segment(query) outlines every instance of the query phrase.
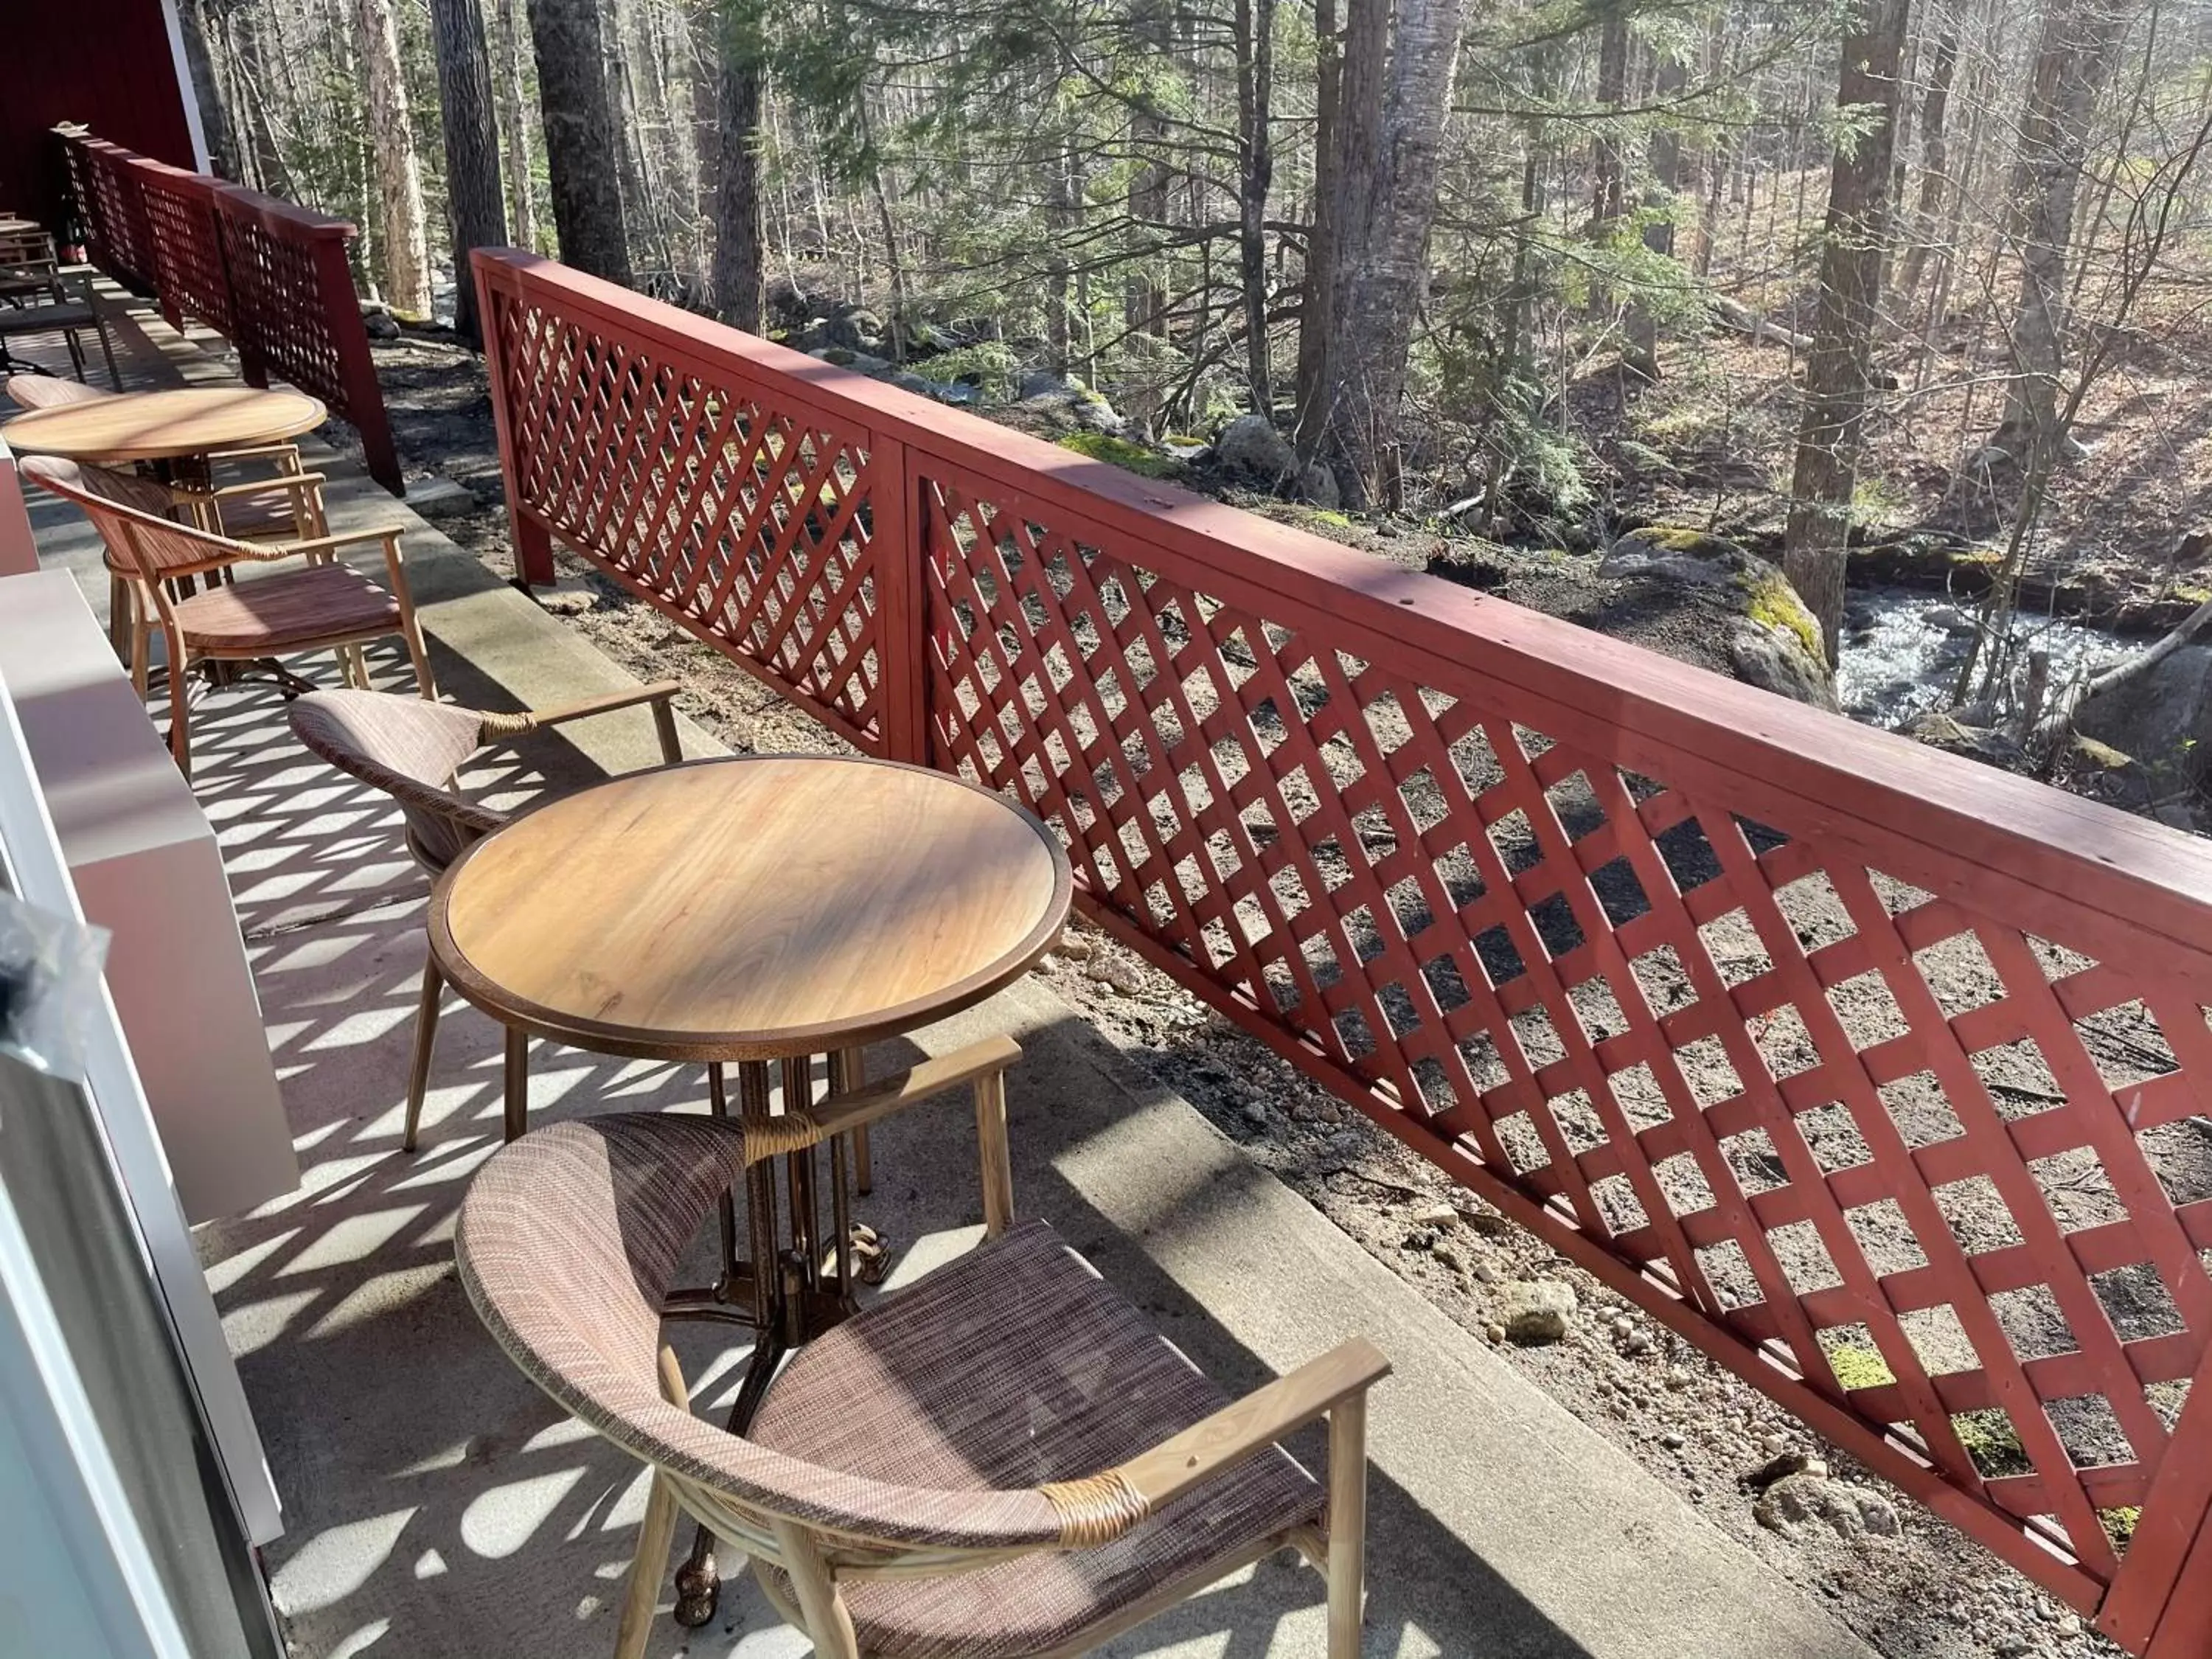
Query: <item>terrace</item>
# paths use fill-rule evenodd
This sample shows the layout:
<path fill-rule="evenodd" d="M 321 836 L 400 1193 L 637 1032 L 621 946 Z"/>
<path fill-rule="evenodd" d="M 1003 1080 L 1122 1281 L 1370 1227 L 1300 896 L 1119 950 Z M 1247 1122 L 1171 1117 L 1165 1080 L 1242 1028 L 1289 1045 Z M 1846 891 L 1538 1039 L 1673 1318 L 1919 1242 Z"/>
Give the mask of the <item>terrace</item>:
<path fill-rule="evenodd" d="M 2189 1159 L 2212 1042 L 2212 857 L 2189 837 L 1883 737 L 1060 453 L 519 254 L 478 263 L 519 576 L 548 582 L 556 539 L 784 695 L 836 744 L 968 777 L 1031 807 L 1068 845 L 1082 915 L 1456 1182 L 2136 1651 L 2170 1659 L 2201 1651 L 2211 1474 L 2212 1193 Z M 502 1046 L 492 1022 L 450 1000 L 416 1154 L 398 1145 L 428 896 L 389 799 L 303 752 L 273 687 L 231 685 L 195 709 L 193 793 L 217 828 L 302 1177 L 300 1188 L 196 1237 L 285 1512 L 264 1564 L 295 1652 L 607 1652 L 646 1478 L 538 1395 L 487 1339 L 452 1271 L 455 1211 L 501 1136 Z M 1374 1400 L 1366 1653 L 1830 1655 L 1869 1651 L 1826 1609 L 1686 1506 L 1237 1148 L 1036 978 L 877 1047 L 870 1074 L 1002 1032 L 1024 1048 L 1010 1085 L 1015 1189 L 1233 1393 L 1365 1334 L 1395 1368 Z M 540 708 L 629 685 L 623 672 L 335 455 L 315 452 L 338 527 L 399 518 L 441 691 L 470 708 Z M 864 1218 L 901 1245 L 893 1291 L 974 1243 L 980 1219 L 963 1123 L 940 1107 L 882 1128 Z M 1270 1559 L 1101 1650 L 1116 1654 L 1323 1652 L 1321 1578 Z M 699 1069 L 540 1045 L 529 1076 L 531 1122 L 699 1106 Z M 504 806 L 659 759 L 638 713 L 532 739 L 461 781 Z M 237 360 L 117 299 L 118 344 L 132 385 L 222 381 Z M 758 1589 L 734 1574 L 710 1628 L 655 1624 L 653 1653 L 806 1651 Z M 97 538 L 57 501 L 32 496 L 36 556 L 106 605 Z M 702 1413 L 727 1407 L 747 1351 L 721 1327 L 687 1326 L 677 1343 Z M 1995 1418 L 2019 1458 L 1991 1470 L 1967 1443 Z M 378 685 L 405 689 L 407 658 L 392 641 L 369 653 Z M 2112 1285 L 2149 1277 L 2166 1316 L 2146 1321 Z M 2141 1511 L 2124 1549 L 2110 1517 Z"/>

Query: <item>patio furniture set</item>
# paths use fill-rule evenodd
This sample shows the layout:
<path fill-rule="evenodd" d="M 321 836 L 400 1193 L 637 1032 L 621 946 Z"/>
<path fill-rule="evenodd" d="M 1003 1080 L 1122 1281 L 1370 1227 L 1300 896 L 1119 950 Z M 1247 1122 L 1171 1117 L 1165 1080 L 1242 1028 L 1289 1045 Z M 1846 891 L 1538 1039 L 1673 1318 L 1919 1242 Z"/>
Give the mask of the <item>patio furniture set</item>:
<path fill-rule="evenodd" d="M 410 854 L 434 881 L 402 1145 L 416 1146 L 442 994 L 449 986 L 505 1027 L 503 1146 L 475 1176 L 455 1238 L 461 1280 L 481 1319 L 524 1374 L 577 1419 L 653 1470 L 649 1500 L 617 1617 L 617 1659 L 645 1652 L 679 1514 L 698 1523 L 676 1583 L 678 1620 L 702 1624 L 716 1606 L 718 1540 L 743 1551 L 776 1610 L 836 1659 L 1079 1655 L 1278 1549 L 1294 1547 L 1327 1576 L 1329 1659 L 1358 1655 L 1365 1547 L 1365 1397 L 1389 1364 L 1358 1340 L 1233 1402 L 1041 1221 L 1017 1218 L 1005 1084 L 1019 1049 L 999 1037 L 871 1079 L 865 1049 L 973 1006 L 1029 972 L 1060 935 L 1073 890 L 1068 859 L 1045 824 L 1000 795 L 924 768 L 837 757 L 682 757 L 667 683 L 543 713 L 491 714 L 437 702 L 395 529 L 328 534 L 319 484 L 288 441 L 322 416 L 296 393 L 76 394 L 9 424 L 26 476 L 80 507 L 101 535 L 126 626 L 114 638 L 147 691 L 154 631 L 164 638 L 172 752 L 187 769 L 190 668 L 334 649 L 349 686 L 296 696 L 290 725 L 307 750 L 398 802 Z M 963 1090 L 974 1104 L 984 1242 L 900 1292 L 862 1302 L 889 1249 L 852 1212 L 871 1188 L 870 1127 L 900 1112 Z M 664 763 L 507 814 L 464 793 L 456 777 L 486 745 L 630 707 L 651 711 Z M 600 1053 L 704 1066 L 708 1112 L 577 1117 L 529 1130 L 526 1052 L 531 1036 Z M 702 1318 L 752 1328 L 751 1357 L 726 1425 L 696 1416 L 663 1322 Z M 405 641 L 420 698 L 368 690 L 359 646 L 388 633 Z M 690 1243 L 712 1219 L 719 1248 L 709 1283 L 678 1283 Z M 1324 1422 L 1328 1458 L 1316 1479 L 1280 1443 Z M 382 548 L 384 586 L 335 560 L 355 544 Z M 293 569 L 230 580 L 234 570 L 279 561 Z"/>

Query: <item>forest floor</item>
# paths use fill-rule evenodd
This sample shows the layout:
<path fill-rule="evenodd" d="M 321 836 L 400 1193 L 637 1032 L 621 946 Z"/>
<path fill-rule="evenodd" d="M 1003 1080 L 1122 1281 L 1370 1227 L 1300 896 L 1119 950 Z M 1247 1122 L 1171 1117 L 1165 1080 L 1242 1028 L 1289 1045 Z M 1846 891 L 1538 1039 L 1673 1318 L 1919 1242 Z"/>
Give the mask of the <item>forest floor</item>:
<path fill-rule="evenodd" d="M 2131 326 L 2100 336 L 2094 348 L 2106 356 L 2071 429 L 2087 453 L 2052 477 L 2043 520 L 2025 560 L 2023 603 L 2126 631 L 2166 629 L 2212 594 L 2212 318 L 2195 287 L 2144 296 Z M 1797 435 L 1802 353 L 1719 326 L 1692 347 L 1677 343 L 1663 355 L 1662 380 L 1646 385 L 1609 368 L 1583 375 L 1562 398 L 1566 427 L 1597 460 L 1589 481 L 1609 514 L 1708 528 L 1778 559 Z M 1884 390 L 1871 416 L 1857 499 L 1865 543 L 1881 545 L 1924 534 L 2002 548 L 2011 532 L 2016 483 L 1972 463 L 1998 422 L 2008 369 L 2003 332 L 1978 307 L 1953 313 L 1924 336 L 1893 341 L 1875 359 Z M 1760 317 L 1800 335 L 1811 330 L 1816 285 L 1794 279 L 1721 281 L 1720 287 Z M 1918 579 L 1942 575 L 1939 562 L 1922 568 Z M 1972 581 L 1986 578 L 1969 564 L 1960 572 Z"/>
<path fill-rule="evenodd" d="M 1968 1659 L 1968 1656 L 2107 1656 L 2116 1651 L 2020 1576 L 1810 1432 L 1790 1415 L 1450 1182 L 1445 1176 L 1103 934 L 1079 924 L 1041 970 L 1060 992 L 1246 1150 L 1467 1328 L 1484 1335 L 1568 1409 L 1633 1454 L 1703 1516 L 1832 1602 L 1839 1614 L 1891 1659 Z M 571 623 L 641 678 L 678 678 L 684 711 L 738 750 L 825 750 L 840 741 L 749 676 L 574 558 L 561 555 Z M 431 337 L 410 337 L 377 348 L 396 433 L 407 459 L 472 487 L 480 506 L 441 525 L 502 575 L 513 566 L 481 361 Z M 1853 1525 L 1760 1514 L 1759 1474 L 1789 1456 L 1818 1459 L 1858 1506 Z M 2133 1005 L 2080 1024 L 2093 1060 L 2114 1084 L 2171 1066 L 2157 1028 Z M 2120 1218 L 2119 1200 L 2094 1156 L 2082 1152 L 2044 1171 L 2054 1212 L 2069 1231 Z M 1984 1177 L 1944 1188 L 1946 1218 L 1969 1251 L 2015 1243 L 2011 1216 L 1993 1186 Z M 1568 1286 L 1577 1304 L 1560 1341 L 1526 1347 L 1504 1339 L 1510 1299 L 1530 1282 Z M 1923 966 L 1947 1010 L 1991 1000 L 1993 972 L 1978 947 L 1966 939 L 1931 949 Z M 2124 1339 L 2157 1334 L 2172 1319 L 2154 1276 L 2104 1275 L 2095 1291 Z M 2153 1149 L 2161 1179 L 2183 1199 L 2212 1196 L 2212 1132 L 2184 1122 Z M 2037 1110 L 2063 1097 L 2036 1054 L 1999 1050 L 1978 1060 L 2008 1113 Z M 2075 1346 L 2048 1293 L 2008 1298 L 1998 1317 L 2023 1357 Z M 2126 1461 L 2130 1450 L 2111 1413 L 2053 1412 L 2069 1450 L 2083 1463 Z M 1844 1169 L 1870 1155 L 1839 1107 L 1807 1116 L 1807 1141 L 1825 1170 Z M 1877 1273 L 1917 1266 L 1911 1233 L 1874 1206 L 1859 1243 Z M 1726 1155 L 1747 1192 L 1781 1187 L 1786 1176 L 1771 1142 L 1758 1133 L 1733 1139 Z M 1954 1319 L 1911 1330 L 1911 1341 L 1931 1371 L 1971 1368 L 1974 1354 Z M 1913 1146 L 1958 1133 L 1941 1098 L 1889 1103 Z M 1758 1038 L 1777 1076 L 1808 1063 L 1802 1024 L 1776 1018 Z M 1773 1236 L 1792 1282 L 1813 1285 L 1836 1278 L 1820 1243 Z M 1741 1088 L 1725 1059 L 1685 1054 L 1685 1073 L 1701 1099 L 1716 1101 Z M 1735 938 L 1725 924 L 1708 939 L 1718 963 L 1757 964 L 1761 949 L 1746 925 Z M 1789 918 L 1809 939 L 1839 925 L 1832 898 L 1802 884 L 1804 913 Z M 2021 1473 L 2018 1443 L 1998 1419 L 1984 1474 Z M 1882 1011 L 1838 1005 L 1855 1042 L 1879 1040 Z M 2170 1425 L 2185 1384 L 2152 1389 L 2151 1409 Z M 1645 990 L 1662 1009 L 1689 994 L 1682 985 L 1651 984 Z M 1752 1300 L 1757 1286 L 1715 1273 L 1723 1294 Z M 1668 1193 L 1682 1209 L 1702 1207 L 1697 1194 Z M 1664 1104 L 1623 1099 L 1632 1115 Z"/>

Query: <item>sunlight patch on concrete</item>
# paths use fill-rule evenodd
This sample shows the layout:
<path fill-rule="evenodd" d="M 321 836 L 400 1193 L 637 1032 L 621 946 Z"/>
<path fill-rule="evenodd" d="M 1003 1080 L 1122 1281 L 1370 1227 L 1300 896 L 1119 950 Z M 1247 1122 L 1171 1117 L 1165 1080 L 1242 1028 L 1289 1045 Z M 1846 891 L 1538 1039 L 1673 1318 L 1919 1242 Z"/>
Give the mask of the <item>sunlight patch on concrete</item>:
<path fill-rule="evenodd" d="M 462 1540 L 477 1557 L 491 1559 L 507 1559 L 520 1552 L 552 1515 L 586 1473 L 579 1467 L 495 1486 L 472 1498 L 460 1517 L 459 1530 Z"/>
<path fill-rule="evenodd" d="M 331 1606 L 358 1592 L 386 1565 L 404 1531 L 418 1510 L 410 1507 L 324 1528 L 305 1541 L 277 1570 L 270 1584 L 280 1608 L 293 1616 Z"/>

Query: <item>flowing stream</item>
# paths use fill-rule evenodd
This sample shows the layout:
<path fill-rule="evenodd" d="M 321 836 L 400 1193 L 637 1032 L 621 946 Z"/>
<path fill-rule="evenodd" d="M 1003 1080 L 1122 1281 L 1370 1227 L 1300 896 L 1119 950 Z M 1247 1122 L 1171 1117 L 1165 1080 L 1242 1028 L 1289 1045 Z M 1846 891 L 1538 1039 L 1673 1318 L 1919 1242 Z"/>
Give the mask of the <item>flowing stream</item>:
<path fill-rule="evenodd" d="M 1951 706 L 1956 678 L 1972 640 L 1976 610 L 1941 594 L 1901 588 L 1853 588 L 1848 597 L 1837 680 L 1838 693 L 1844 711 L 1854 719 L 1893 730 L 1929 712 Z M 2145 644 L 2064 618 L 2023 615 L 2014 618 L 2011 632 L 2018 663 L 2034 647 L 2049 650 L 2052 687 L 2063 686 L 2078 672 Z"/>

